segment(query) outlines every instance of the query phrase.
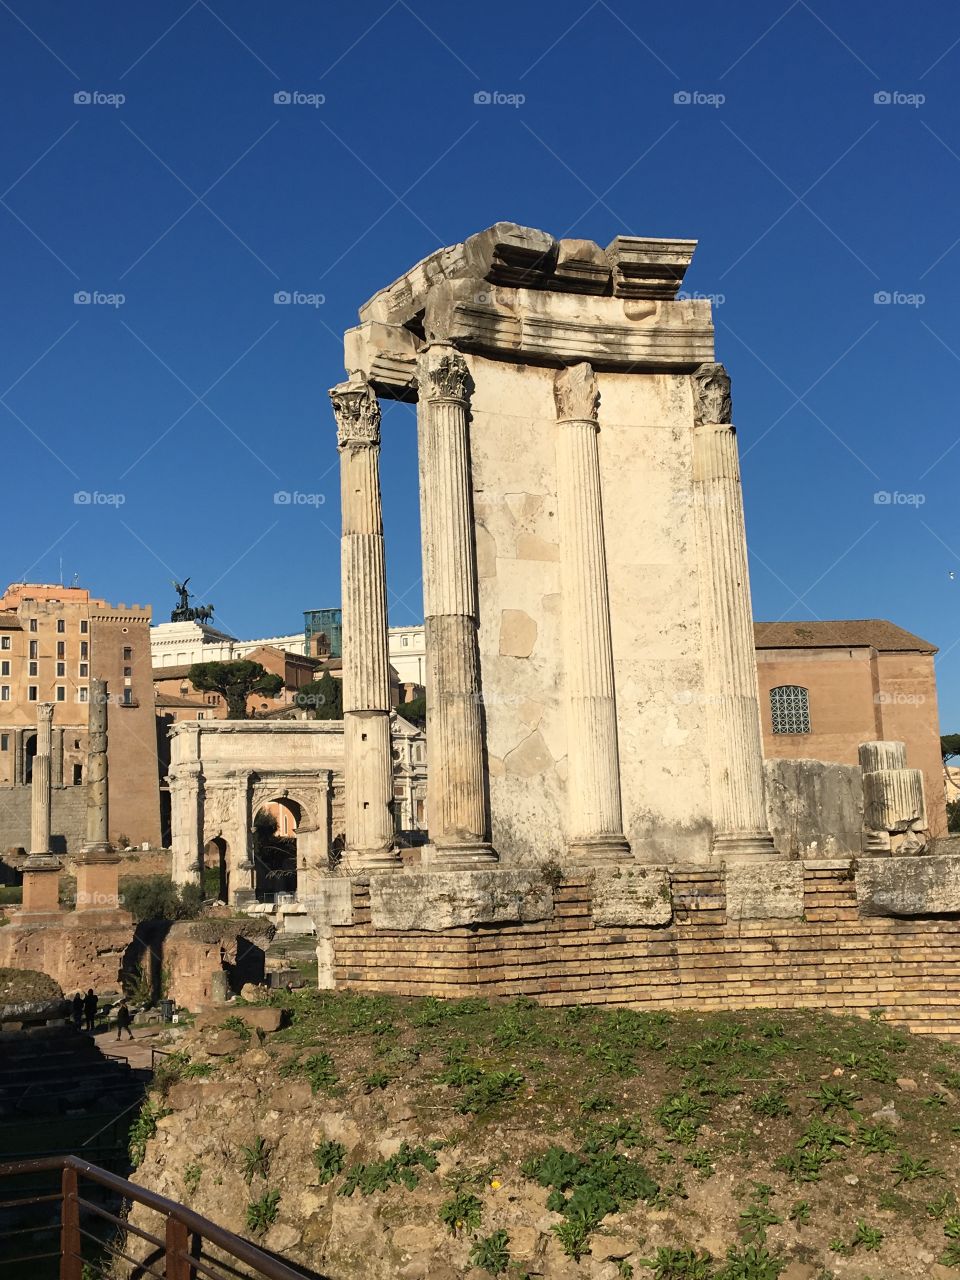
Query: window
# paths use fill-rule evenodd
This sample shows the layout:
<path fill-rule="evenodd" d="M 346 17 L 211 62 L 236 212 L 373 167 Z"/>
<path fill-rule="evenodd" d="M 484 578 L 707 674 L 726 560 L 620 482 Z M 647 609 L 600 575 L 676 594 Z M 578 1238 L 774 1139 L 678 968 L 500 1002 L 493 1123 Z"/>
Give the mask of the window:
<path fill-rule="evenodd" d="M 57 633 L 61 633 L 61 634 L 65 632 L 65 620 L 61 618 L 57 620 L 57 624 L 56 627 Z"/>
<path fill-rule="evenodd" d="M 88 620 L 80 620 L 80 634 L 88 634 Z"/>
<path fill-rule="evenodd" d="M 808 691 L 805 687 L 787 685 L 770 689 L 772 728 L 774 734 L 798 734 L 811 732 L 809 709 Z"/>
<path fill-rule="evenodd" d="M 29 643 L 29 659 L 38 659 L 38 641 L 32 639 Z"/>
<path fill-rule="evenodd" d="M 0 664 L 0 675 L 9 676 L 10 674 L 10 660 L 3 660 Z"/>
<path fill-rule="evenodd" d="M 38 628 L 38 623 L 36 618 L 32 618 L 29 622 L 29 632 L 37 632 Z"/>
<path fill-rule="evenodd" d="M 78 694 L 78 703 L 87 703 L 88 699 L 88 689 L 85 687 L 80 687 L 77 692 Z"/>
<path fill-rule="evenodd" d="M 82 765 L 78 763 L 74 763 L 73 768 L 73 785 L 82 785 Z"/>
<path fill-rule="evenodd" d="M 11 638 L 8 636 L 3 636 L 0 640 L 0 649 L 7 650 L 11 650 Z"/>
<path fill-rule="evenodd" d="M 88 641 L 82 641 L 80 647 L 80 658 L 85 660 L 89 658 L 88 647 Z"/>
<path fill-rule="evenodd" d="M 128 662 L 132 661 L 132 648 L 129 646 L 124 646 L 123 651 L 123 661 Z"/>
<path fill-rule="evenodd" d="M 34 677 L 38 675 L 38 663 L 35 661 L 30 661 L 29 666 L 28 675 Z"/>
<path fill-rule="evenodd" d="M 88 663 L 84 662 L 80 662 L 79 667 L 78 674 L 80 678 L 87 678 L 89 673 L 88 672 Z"/>
<path fill-rule="evenodd" d="M 56 702 L 64 702 L 66 699 L 66 693 L 65 686 L 59 684 L 56 688 Z"/>
<path fill-rule="evenodd" d="M 132 668 L 126 665 L 123 669 L 123 674 L 124 678 L 128 678 L 132 677 Z"/>
<path fill-rule="evenodd" d="M 57 678 L 65 676 L 65 662 L 59 660 L 56 664 L 56 674 Z"/>
<path fill-rule="evenodd" d="M 65 657 L 65 643 L 62 641 L 57 641 L 57 658 L 61 658 L 61 659 Z"/>
<path fill-rule="evenodd" d="M 132 690 L 128 688 L 123 689 L 122 704 L 128 706 L 134 705 L 133 702 Z"/>
<path fill-rule="evenodd" d="M 404 635 L 401 642 L 403 647 L 407 647 L 409 643 L 409 636 Z"/>
<path fill-rule="evenodd" d="M 38 701 L 38 688 L 35 684 L 28 686 L 28 699 L 30 702 L 34 702 Z"/>
<path fill-rule="evenodd" d="M 0 751 L 7 751 L 9 748 L 9 735 L 5 733 L 0 735 Z"/>
<path fill-rule="evenodd" d="M 0 688 L 0 701 L 6 702 L 10 701 L 10 685 L 2 685 Z"/>

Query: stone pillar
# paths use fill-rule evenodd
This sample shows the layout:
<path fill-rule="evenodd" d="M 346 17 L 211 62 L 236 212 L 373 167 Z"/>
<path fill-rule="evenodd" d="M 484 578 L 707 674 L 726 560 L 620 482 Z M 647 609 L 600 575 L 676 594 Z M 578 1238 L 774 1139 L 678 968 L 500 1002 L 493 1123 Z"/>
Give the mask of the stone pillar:
<path fill-rule="evenodd" d="M 929 844 L 922 770 L 907 768 L 905 743 L 897 741 L 871 741 L 859 744 L 859 760 L 863 778 L 865 839 L 863 852 L 874 855 L 906 856 L 925 852 Z"/>
<path fill-rule="evenodd" d="M 591 364 L 580 363 L 555 375 L 554 392 L 558 423 L 557 446 L 558 503 L 561 557 L 564 684 L 567 732 L 567 849 L 573 861 L 606 864 L 630 859 L 630 847 L 623 833 L 614 673 L 600 481 L 597 416 L 600 394 Z"/>
<path fill-rule="evenodd" d="M 227 837 L 233 865 L 229 873 L 229 893 L 231 904 L 242 906 L 256 899 L 256 867 L 253 855 L 251 823 L 254 815 L 250 812 L 250 776 L 246 770 L 238 770 L 230 774 L 231 782 L 235 785 L 234 820 L 232 824 L 232 838 Z"/>
<path fill-rule="evenodd" d="M 180 885 L 196 881 L 201 874 L 204 849 L 202 809 L 199 790 L 203 784 L 200 765 L 180 764 L 168 770 L 167 778 L 171 808 L 171 873 L 174 883 Z"/>
<path fill-rule="evenodd" d="M 342 862 L 344 870 L 396 869 L 401 863 L 395 846 L 392 816 L 393 778 L 389 715 L 390 708 L 385 565 L 379 472 L 380 410 L 374 391 L 363 381 L 349 381 L 330 390 L 337 426 L 341 473 L 342 530 L 341 548 L 345 806 L 346 845 Z"/>
<path fill-rule="evenodd" d="M 430 865 L 447 868 L 484 865 L 498 860 L 490 842 L 486 787 L 477 629 L 478 617 L 468 434 L 468 369 L 462 356 L 450 344 L 432 343 L 420 351 L 418 367 L 418 427 L 424 599 L 429 698 L 427 727 L 431 850 L 428 855 Z"/>
<path fill-rule="evenodd" d="M 51 703 L 39 703 L 37 709 L 37 736 L 32 778 L 31 834 L 30 851 L 31 856 L 50 854 L 51 814 L 52 719 L 55 705 Z"/>
<path fill-rule="evenodd" d="M 109 853 L 112 849 L 109 841 L 108 802 L 107 717 L 108 694 L 106 682 L 101 678 L 95 677 L 90 680 L 88 723 L 86 841 L 83 847 L 83 853 Z"/>
<path fill-rule="evenodd" d="M 20 729 L 15 731 L 14 740 L 15 757 L 14 762 L 14 781 L 15 785 L 25 785 L 25 763 L 24 740 L 24 731 Z"/>
<path fill-rule="evenodd" d="M 713 853 L 729 861 L 777 858 L 766 816 L 763 787 L 763 757 L 742 497 L 735 430 L 731 424 L 730 380 L 722 364 L 704 364 L 692 376 L 695 413 L 693 448 L 693 473 L 699 557 L 706 704 L 710 750 L 714 831 Z"/>
<path fill-rule="evenodd" d="M 61 788 L 64 784 L 63 774 L 64 758 L 64 741 L 65 731 L 63 727 L 54 729 L 52 747 L 52 787 Z"/>

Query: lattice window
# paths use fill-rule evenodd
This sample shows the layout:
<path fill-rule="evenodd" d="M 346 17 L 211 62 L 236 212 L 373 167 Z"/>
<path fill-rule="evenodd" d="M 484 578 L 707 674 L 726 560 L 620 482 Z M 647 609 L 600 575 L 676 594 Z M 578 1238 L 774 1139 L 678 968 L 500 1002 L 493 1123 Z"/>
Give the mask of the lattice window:
<path fill-rule="evenodd" d="M 811 733 L 808 690 L 804 686 L 777 686 L 770 691 L 772 726 L 773 734 L 802 734 Z"/>

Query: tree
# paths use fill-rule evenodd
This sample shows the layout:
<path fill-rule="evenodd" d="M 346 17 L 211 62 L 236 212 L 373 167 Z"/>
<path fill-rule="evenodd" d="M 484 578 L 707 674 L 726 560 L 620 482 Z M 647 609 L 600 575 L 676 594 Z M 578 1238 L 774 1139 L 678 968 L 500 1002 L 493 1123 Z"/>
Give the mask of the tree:
<path fill-rule="evenodd" d="M 252 693 L 275 697 L 283 687 L 283 679 L 278 675 L 268 673 L 260 663 L 244 660 L 222 662 L 218 661 L 192 664 L 187 678 L 198 691 L 220 693 L 227 701 L 228 717 L 233 720 L 247 720 L 247 699 Z"/>
<path fill-rule="evenodd" d="M 426 699 L 425 694 L 421 694 L 407 703 L 400 704 L 397 708 L 397 713 L 409 722 L 414 724 L 421 728 L 425 728 L 426 720 Z"/>
<path fill-rule="evenodd" d="M 941 752 L 944 765 L 950 759 L 960 756 L 960 734 L 950 734 L 941 736 L 940 740 L 941 744 Z"/>
<path fill-rule="evenodd" d="M 319 680 L 312 681 L 300 688 L 294 696 L 294 704 L 302 710 L 308 711 L 312 718 L 321 720 L 342 719 L 343 715 L 342 690 L 342 681 L 325 672 Z"/>

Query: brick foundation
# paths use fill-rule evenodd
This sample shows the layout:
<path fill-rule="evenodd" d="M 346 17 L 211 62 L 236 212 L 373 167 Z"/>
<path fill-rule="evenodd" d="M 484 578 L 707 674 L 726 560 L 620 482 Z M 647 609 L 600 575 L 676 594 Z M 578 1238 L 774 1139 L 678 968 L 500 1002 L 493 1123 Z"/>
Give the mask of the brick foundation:
<path fill-rule="evenodd" d="M 547 1005 L 606 1003 L 644 1009 L 727 1009 L 808 1007 L 863 1015 L 881 1006 L 889 1018 L 915 1031 L 960 1037 L 960 916 L 954 911 L 911 918 L 860 914 L 854 864 L 804 864 L 802 918 L 727 920 L 723 871 L 702 868 L 670 870 L 673 922 L 665 927 L 597 925 L 593 920 L 590 876 L 564 878 L 555 891 L 552 918 L 519 924 L 479 924 L 436 931 L 376 929 L 371 925 L 369 881 L 353 881 L 352 923 L 332 925 L 332 984 L 339 990 L 457 998 L 478 995 L 496 999 L 527 995 Z"/>

